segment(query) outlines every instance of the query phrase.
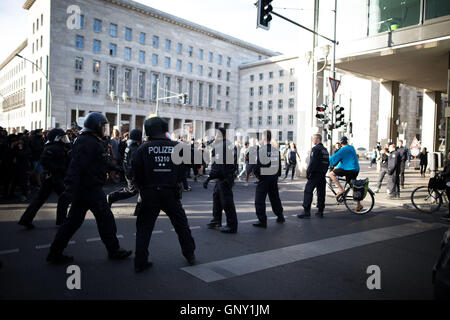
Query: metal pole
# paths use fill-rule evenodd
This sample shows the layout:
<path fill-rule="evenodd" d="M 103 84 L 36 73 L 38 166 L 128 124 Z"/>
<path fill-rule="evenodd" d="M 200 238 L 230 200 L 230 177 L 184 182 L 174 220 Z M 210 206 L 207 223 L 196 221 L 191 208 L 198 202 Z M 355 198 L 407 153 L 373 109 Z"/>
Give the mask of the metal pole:
<path fill-rule="evenodd" d="M 117 96 L 116 99 L 117 97 L 117 117 L 116 122 L 117 128 L 119 131 L 120 133 L 120 97 Z"/>
<path fill-rule="evenodd" d="M 337 19 L 336 21 L 337 11 L 337 0 L 335 0 L 334 10 L 334 31 L 333 52 L 333 56 L 332 63 L 331 67 L 334 80 L 336 77 L 335 65 L 336 53 L 336 25 Z M 335 95 L 333 92 L 332 96 L 331 109 L 330 107 L 331 115 L 331 125 L 332 127 L 330 131 L 329 148 L 329 152 L 331 156 L 332 150 L 333 141 L 334 119 L 334 109 L 335 99 Z"/>
<path fill-rule="evenodd" d="M 156 107 L 155 112 L 156 116 L 158 116 L 159 100 L 159 76 L 157 79 L 157 87 L 156 91 L 157 89 L 156 96 Z"/>

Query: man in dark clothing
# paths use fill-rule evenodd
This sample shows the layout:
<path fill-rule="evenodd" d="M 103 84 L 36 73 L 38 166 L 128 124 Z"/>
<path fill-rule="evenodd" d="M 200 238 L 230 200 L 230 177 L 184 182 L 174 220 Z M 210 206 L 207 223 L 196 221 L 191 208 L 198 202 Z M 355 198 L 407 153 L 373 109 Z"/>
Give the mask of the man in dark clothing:
<path fill-rule="evenodd" d="M 19 187 L 21 191 L 20 200 L 22 201 L 26 201 L 28 197 L 28 179 L 30 172 L 30 158 L 31 152 L 27 145 L 22 138 L 19 138 L 11 143 L 11 148 L 9 156 L 9 162 L 11 166 L 9 167 L 10 177 L 10 189 L 8 195 L 9 197 L 13 197 L 15 192 L 15 188 Z"/>
<path fill-rule="evenodd" d="M 45 141 L 43 134 L 42 129 L 37 129 L 31 132 L 31 136 L 28 144 L 30 149 L 31 155 L 32 170 L 31 174 L 34 181 L 36 185 L 40 187 L 41 183 L 40 176 L 43 170 L 40 161 L 41 154 L 43 153 Z"/>
<path fill-rule="evenodd" d="M 263 228 L 267 228 L 266 203 L 267 194 L 271 203 L 272 209 L 277 218 L 277 223 L 284 223 L 285 219 L 283 213 L 283 209 L 279 195 L 278 184 L 278 179 L 281 175 L 281 156 L 279 151 L 270 144 L 271 140 L 271 130 L 267 130 L 263 132 L 263 141 L 262 146 L 257 149 L 257 160 L 253 170 L 254 175 L 258 180 L 255 195 L 255 206 L 256 212 L 259 222 L 254 224 L 252 226 Z"/>
<path fill-rule="evenodd" d="M 446 191 L 447 198 L 450 199 L 450 151 L 447 156 L 446 165 L 443 170 L 442 175 L 444 177 L 446 185 L 445 191 Z M 448 210 L 448 216 L 446 217 L 450 218 L 450 206 L 449 206 Z"/>
<path fill-rule="evenodd" d="M 408 149 L 403 146 L 403 140 L 398 140 L 398 145 L 397 152 L 399 153 L 400 161 L 400 170 L 399 175 L 400 179 L 399 183 L 401 189 L 404 189 L 405 176 L 405 172 L 406 162 L 408 159 Z"/>
<path fill-rule="evenodd" d="M 396 150 L 396 146 L 393 143 L 389 145 L 389 151 L 390 153 L 388 159 L 388 178 L 387 191 L 391 199 L 400 198 L 400 188 L 399 184 L 400 166 L 401 159 L 399 154 Z"/>
<path fill-rule="evenodd" d="M 103 139 L 105 132 L 109 132 L 107 118 L 101 113 L 93 112 L 86 117 L 81 135 L 74 142 L 72 157 L 65 182 L 73 199 L 71 208 L 66 221 L 59 229 L 51 246 L 47 261 L 51 263 L 64 263 L 71 262 L 74 258 L 63 255 L 63 251 L 74 234 L 82 224 L 88 209 L 94 214 L 97 224 L 100 236 L 107 249 L 110 259 L 119 260 L 127 258 L 132 252 L 121 249 L 116 234 L 117 230 L 114 217 L 107 203 L 103 187 L 106 181 L 106 176 L 108 168 L 107 155 Z"/>
<path fill-rule="evenodd" d="M 34 228 L 32 222 L 38 211 L 48 198 L 53 190 L 60 197 L 58 198 L 56 225 L 61 225 L 65 221 L 67 210 L 71 200 L 64 191 L 64 179 L 70 160 L 67 146 L 70 142 L 65 132 L 61 129 L 52 129 L 48 135 L 48 141 L 41 156 L 40 161 L 44 170 L 44 180 L 40 188 L 38 193 L 26 210 L 17 224 L 24 226 L 28 229 Z"/>
<path fill-rule="evenodd" d="M 309 164 L 306 172 L 308 181 L 307 181 L 304 192 L 304 199 L 303 203 L 304 213 L 297 216 L 300 218 L 309 218 L 310 216 L 311 205 L 313 198 L 313 193 L 314 189 L 317 189 L 317 203 L 318 211 L 316 215 L 322 219 L 325 206 L 325 194 L 326 182 L 325 177 L 329 167 L 329 154 L 326 148 L 322 144 L 322 136 L 319 134 L 313 134 L 312 141 L 314 145 L 311 151 Z"/>
<path fill-rule="evenodd" d="M 424 147 L 419 155 L 420 163 L 420 172 L 422 177 L 425 177 L 427 167 L 428 163 L 428 153 L 426 148 Z"/>
<path fill-rule="evenodd" d="M 380 161 L 380 170 L 378 180 L 376 189 L 373 191 L 376 193 L 378 193 L 381 188 L 382 182 L 385 176 L 388 172 L 388 166 L 389 150 L 388 148 L 384 148 L 381 152 Z"/>
<path fill-rule="evenodd" d="M 234 147 L 226 139 L 226 130 L 223 128 L 218 128 L 211 154 L 212 163 L 210 173 L 203 186 L 206 189 L 210 180 L 216 180 L 213 195 L 213 219 L 208 225 L 209 228 L 219 228 L 220 231 L 226 233 L 236 233 L 237 231 L 238 223 L 232 190 L 237 162 L 237 156 L 234 151 Z M 222 223 L 222 212 L 225 211 L 227 224 L 225 227 L 221 227 Z"/>
<path fill-rule="evenodd" d="M 140 193 L 142 200 L 142 205 L 137 218 L 136 225 L 137 230 L 136 235 L 135 272 L 141 272 L 153 265 L 148 260 L 148 247 L 156 220 L 161 210 L 167 214 L 178 236 L 183 255 L 191 265 L 195 263 L 195 243 L 192 237 L 186 215 L 181 203 L 181 186 L 183 170 L 181 166 L 174 163 L 174 152 L 178 143 L 169 139 L 166 134 L 168 130 L 168 123 L 158 116 L 145 120 L 145 132 L 148 137 L 148 141 L 140 146 L 132 159 L 133 175 L 133 180 Z"/>
<path fill-rule="evenodd" d="M 138 129 L 133 129 L 130 133 L 130 138 L 127 142 L 127 148 L 125 149 L 123 161 L 123 167 L 127 186 L 117 191 L 112 192 L 107 195 L 107 201 L 110 206 L 115 202 L 121 200 L 128 199 L 138 194 L 138 190 L 133 183 L 132 178 L 133 176 L 132 159 L 135 153 L 141 144 L 142 140 L 142 131 Z M 136 206 L 134 214 L 136 217 L 141 205 L 141 199 L 139 199 Z"/>

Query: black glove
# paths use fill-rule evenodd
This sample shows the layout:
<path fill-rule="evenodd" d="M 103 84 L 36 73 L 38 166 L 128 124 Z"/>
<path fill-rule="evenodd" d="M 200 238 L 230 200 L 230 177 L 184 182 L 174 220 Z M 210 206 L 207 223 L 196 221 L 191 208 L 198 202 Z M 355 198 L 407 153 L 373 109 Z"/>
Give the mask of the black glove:
<path fill-rule="evenodd" d="M 204 181 L 203 186 L 204 189 L 207 189 L 209 181 L 209 179 L 208 179 Z"/>

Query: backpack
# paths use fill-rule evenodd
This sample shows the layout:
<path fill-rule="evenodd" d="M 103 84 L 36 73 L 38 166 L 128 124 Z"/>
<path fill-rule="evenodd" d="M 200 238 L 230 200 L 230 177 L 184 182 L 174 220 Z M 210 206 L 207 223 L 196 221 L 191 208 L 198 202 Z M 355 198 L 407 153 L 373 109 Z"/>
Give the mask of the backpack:
<path fill-rule="evenodd" d="M 369 183 L 369 179 L 367 177 L 366 179 L 358 180 L 353 180 L 353 199 L 357 201 L 362 201 L 366 196 L 368 188 Z"/>
<path fill-rule="evenodd" d="M 443 190 L 447 187 L 446 186 L 445 178 L 441 176 L 437 176 L 429 179 L 428 188 L 431 189 Z"/>

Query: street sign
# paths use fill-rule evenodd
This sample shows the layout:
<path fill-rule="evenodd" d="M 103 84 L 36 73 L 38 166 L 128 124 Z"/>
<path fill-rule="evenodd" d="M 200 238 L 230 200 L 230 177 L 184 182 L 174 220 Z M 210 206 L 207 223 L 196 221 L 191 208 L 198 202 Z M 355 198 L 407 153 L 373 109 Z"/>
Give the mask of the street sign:
<path fill-rule="evenodd" d="M 331 87 L 331 88 L 333 95 L 333 99 L 335 95 L 335 94 L 337 91 L 340 84 L 340 80 L 335 79 L 330 77 L 329 79 Z"/>

